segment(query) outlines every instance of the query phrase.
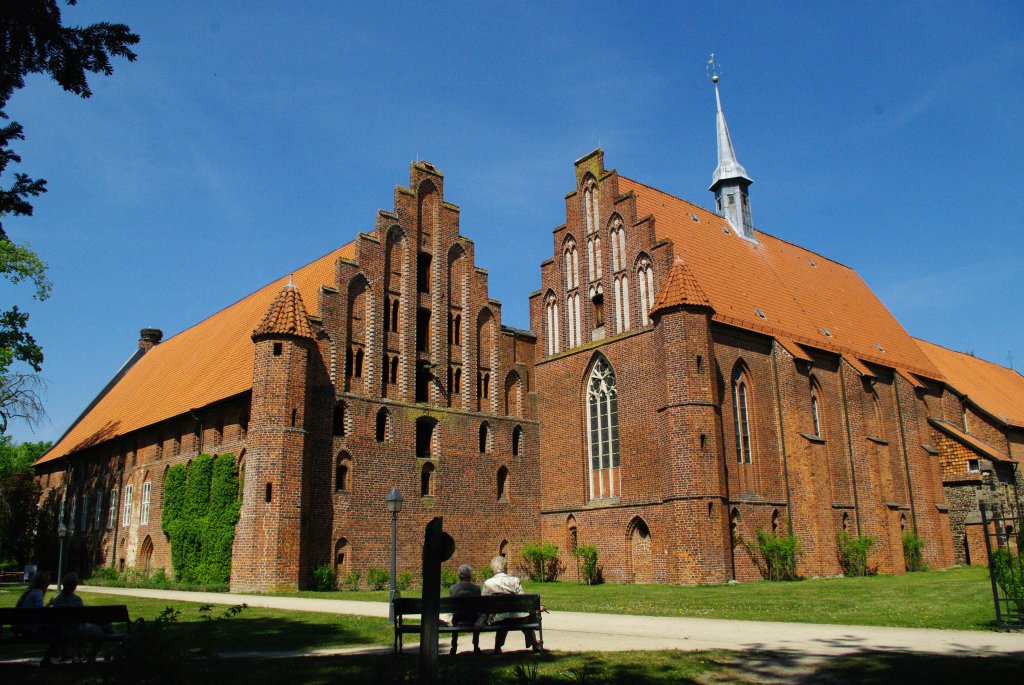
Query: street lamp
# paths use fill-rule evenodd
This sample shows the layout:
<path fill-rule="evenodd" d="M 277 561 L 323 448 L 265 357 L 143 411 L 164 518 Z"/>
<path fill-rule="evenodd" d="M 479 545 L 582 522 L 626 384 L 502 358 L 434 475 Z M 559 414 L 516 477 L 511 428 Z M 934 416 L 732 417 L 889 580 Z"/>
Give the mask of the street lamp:
<path fill-rule="evenodd" d="M 63 520 L 59 523 L 58 530 L 58 534 L 60 541 L 59 552 L 58 575 L 57 579 L 58 591 L 62 591 L 63 565 L 63 560 L 64 542 L 68 532 L 68 529 Z"/>
<path fill-rule="evenodd" d="M 387 509 L 391 514 L 391 562 L 390 585 L 389 614 L 389 623 L 393 625 L 395 621 L 395 600 L 398 595 L 396 584 L 397 562 L 397 515 L 401 511 L 404 500 L 397 486 L 392 486 L 385 499 Z"/>

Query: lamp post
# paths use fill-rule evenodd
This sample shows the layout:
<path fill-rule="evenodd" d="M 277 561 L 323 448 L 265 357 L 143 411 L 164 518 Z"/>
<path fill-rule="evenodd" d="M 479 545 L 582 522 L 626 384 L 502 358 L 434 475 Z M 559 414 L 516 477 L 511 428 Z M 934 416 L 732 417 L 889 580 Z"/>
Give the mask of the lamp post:
<path fill-rule="evenodd" d="M 59 551 L 59 558 L 57 579 L 58 591 L 62 591 L 63 565 L 63 560 L 64 542 L 68 532 L 68 529 L 63 520 L 61 520 L 58 527 L 58 534 L 60 542 Z"/>
<path fill-rule="evenodd" d="M 392 486 L 385 499 L 387 509 L 391 514 L 391 561 L 390 584 L 389 613 L 389 623 L 393 625 L 395 621 L 395 600 L 398 595 L 396 584 L 397 562 L 397 515 L 401 511 L 404 500 L 397 486 Z"/>

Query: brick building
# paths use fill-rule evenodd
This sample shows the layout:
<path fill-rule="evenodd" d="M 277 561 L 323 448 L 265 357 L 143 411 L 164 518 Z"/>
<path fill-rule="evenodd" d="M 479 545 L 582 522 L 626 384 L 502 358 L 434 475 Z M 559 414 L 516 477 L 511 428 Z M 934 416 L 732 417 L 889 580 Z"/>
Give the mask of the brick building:
<path fill-rule="evenodd" d="M 459 234 L 459 208 L 445 200 L 443 174 L 425 162 L 412 164 L 409 186 L 396 188 L 393 211 L 379 211 L 373 230 L 161 343 L 160 331 L 144 328 L 138 351 L 37 465 L 38 478 L 66 520 L 72 520 L 71 565 L 170 568 L 170 547 L 160 528 L 164 477 L 169 466 L 205 453 L 237 459 L 244 473 L 242 510 L 235 537 L 231 585 L 240 590 L 309 586 L 315 566 L 332 563 L 341 572 L 387 566 L 389 543 L 383 498 L 393 484 L 406 494 L 399 535 L 399 569 L 418 569 L 423 525 L 439 514 L 456 540 L 458 559 L 480 566 L 496 553 L 515 555 L 524 542 L 544 539 L 567 551 L 579 544 L 597 544 L 605 578 L 615 582 L 704 583 L 758 578 L 756 566 L 736 539 L 753 537 L 757 529 L 796 532 L 804 545 L 799 570 L 804 575 L 838 574 L 835 537 L 840 529 L 877 538 L 876 564 L 882 572 L 903 572 L 902 532 L 914 529 L 924 540 L 928 564 L 947 567 L 955 558 L 943 472 L 942 408 L 953 393 L 937 361 L 912 339 L 852 269 L 753 228 L 747 172 L 737 162 L 720 104 L 717 115 L 719 163 L 713 177 L 715 213 L 607 169 L 600 149 L 575 162 L 575 185 L 566 197 L 566 222 L 553 231 L 553 257 L 541 263 L 540 289 L 530 295 L 531 332 L 504 327 L 470 240 Z"/>

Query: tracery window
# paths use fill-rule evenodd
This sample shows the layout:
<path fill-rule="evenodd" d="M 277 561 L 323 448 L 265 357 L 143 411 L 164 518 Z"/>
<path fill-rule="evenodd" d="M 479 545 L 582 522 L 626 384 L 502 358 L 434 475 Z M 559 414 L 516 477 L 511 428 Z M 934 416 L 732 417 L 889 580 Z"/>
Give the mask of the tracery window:
<path fill-rule="evenodd" d="M 751 446 L 749 412 L 750 401 L 749 396 L 749 377 L 745 366 L 741 363 L 737 363 L 732 375 L 732 388 L 734 432 L 737 459 L 737 463 L 751 463 Z"/>
<path fill-rule="evenodd" d="M 590 484 L 590 495 L 592 499 L 619 496 L 619 432 L 616 385 L 614 371 L 604 357 L 599 357 L 589 376 L 587 384 L 587 402 L 588 408 L 587 419 Z"/>
<path fill-rule="evenodd" d="M 637 279 L 639 288 L 641 304 L 641 325 L 646 326 L 650 324 L 650 312 L 654 302 L 655 295 L 653 279 L 653 269 L 651 263 L 648 258 L 644 257 L 639 262 L 637 268 Z"/>
<path fill-rule="evenodd" d="M 620 220 L 616 220 L 611 230 L 612 248 L 612 257 L 613 271 L 616 273 L 625 268 L 626 260 L 626 254 L 625 231 Z"/>
<path fill-rule="evenodd" d="M 621 274 L 615 280 L 616 333 L 621 333 L 630 330 L 629 291 L 629 285 L 628 276 Z"/>
<path fill-rule="evenodd" d="M 816 379 L 812 378 L 810 394 L 811 402 L 811 410 L 814 434 L 820 437 L 824 437 L 823 428 L 823 424 L 821 416 L 821 403 L 820 399 L 821 393 L 818 385 Z"/>

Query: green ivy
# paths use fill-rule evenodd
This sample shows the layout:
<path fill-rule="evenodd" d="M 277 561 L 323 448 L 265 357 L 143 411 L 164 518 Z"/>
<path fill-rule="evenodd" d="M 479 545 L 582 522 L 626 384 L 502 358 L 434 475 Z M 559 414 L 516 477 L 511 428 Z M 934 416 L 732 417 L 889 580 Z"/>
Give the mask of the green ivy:
<path fill-rule="evenodd" d="M 178 580 L 189 583 L 202 584 L 228 583 L 230 576 L 232 547 L 241 504 L 238 492 L 238 468 L 233 455 L 225 454 L 215 459 L 209 455 L 198 455 L 187 468 L 179 464 L 170 468 L 165 479 L 162 527 L 170 541 L 172 563 Z"/>

